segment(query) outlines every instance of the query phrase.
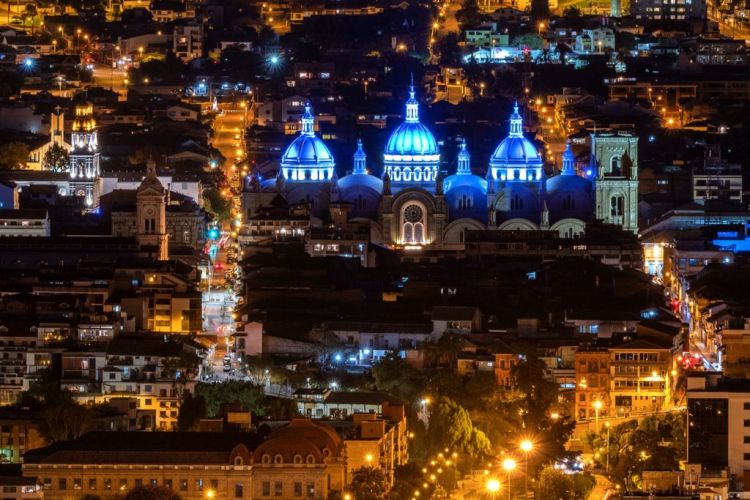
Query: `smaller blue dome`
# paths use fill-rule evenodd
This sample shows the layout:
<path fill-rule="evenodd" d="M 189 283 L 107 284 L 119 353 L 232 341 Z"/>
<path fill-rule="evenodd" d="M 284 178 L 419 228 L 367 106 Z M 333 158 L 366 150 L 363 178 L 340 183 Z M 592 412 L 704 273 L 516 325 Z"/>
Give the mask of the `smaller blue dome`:
<path fill-rule="evenodd" d="M 300 135 L 289 144 L 281 157 L 280 166 L 287 181 L 318 181 L 332 179 L 335 165 L 333 156 L 323 140 L 316 136 L 314 130 L 314 117 L 308 102 L 305 106 L 305 112 L 301 119 L 301 128 Z"/>

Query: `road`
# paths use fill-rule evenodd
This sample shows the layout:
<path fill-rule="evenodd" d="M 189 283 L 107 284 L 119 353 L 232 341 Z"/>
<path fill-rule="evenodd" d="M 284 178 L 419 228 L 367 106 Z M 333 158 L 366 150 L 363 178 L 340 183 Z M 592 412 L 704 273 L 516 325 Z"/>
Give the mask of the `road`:
<path fill-rule="evenodd" d="M 234 189 L 240 189 L 242 174 L 240 165 L 246 158 L 246 150 L 244 142 L 244 131 L 249 122 L 251 114 L 247 108 L 247 103 L 243 101 L 239 103 L 223 103 L 219 105 L 220 112 L 214 121 L 212 145 L 219 150 L 226 159 L 225 163 L 222 167 L 227 177 L 230 186 Z"/>
<path fill-rule="evenodd" d="M 118 68 L 114 68 L 110 65 L 95 63 L 93 70 L 93 82 L 95 86 L 106 88 L 111 90 L 119 94 L 119 100 L 124 101 L 127 97 L 127 86 L 126 81 L 127 77 L 127 73 L 124 69 Z"/>
<path fill-rule="evenodd" d="M 588 497 L 588 500 L 607 500 L 612 493 L 612 486 L 610 481 L 604 476 L 600 474 L 594 474 L 596 481 L 595 487 L 593 488 Z"/>

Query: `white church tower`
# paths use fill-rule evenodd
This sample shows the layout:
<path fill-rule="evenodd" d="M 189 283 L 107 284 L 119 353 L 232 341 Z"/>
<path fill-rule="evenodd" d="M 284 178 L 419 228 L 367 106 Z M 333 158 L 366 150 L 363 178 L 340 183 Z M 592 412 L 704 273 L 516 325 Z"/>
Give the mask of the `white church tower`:
<path fill-rule="evenodd" d="M 146 176 L 137 190 L 136 197 L 136 214 L 137 232 L 136 237 L 138 245 L 143 250 L 149 251 L 159 260 L 168 260 L 168 237 L 166 225 L 166 192 L 156 174 L 155 163 L 150 159 L 147 164 L 147 172 Z"/>
<path fill-rule="evenodd" d="M 620 225 L 623 229 L 637 233 L 638 229 L 638 137 L 632 134 L 623 132 L 616 133 L 592 134 L 591 141 L 592 169 L 596 169 L 595 187 L 596 201 L 596 218 L 605 222 Z"/>
<path fill-rule="evenodd" d="M 94 192 L 95 183 L 100 173 L 100 157 L 96 124 L 93 114 L 93 105 L 88 103 L 75 106 L 75 118 L 72 124 L 71 147 L 69 155 L 69 170 L 71 190 L 74 195 L 84 198 L 86 207 L 95 207 L 98 203 L 98 198 Z"/>

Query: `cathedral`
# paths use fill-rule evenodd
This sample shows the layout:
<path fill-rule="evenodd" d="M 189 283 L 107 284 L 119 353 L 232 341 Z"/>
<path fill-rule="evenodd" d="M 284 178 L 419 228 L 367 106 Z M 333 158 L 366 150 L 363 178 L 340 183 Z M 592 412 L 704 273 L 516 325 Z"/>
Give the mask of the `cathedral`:
<path fill-rule="evenodd" d="M 371 242 L 392 246 L 425 246 L 448 247 L 462 244 L 467 230 L 552 230 L 569 239 L 582 234 L 588 222 L 595 220 L 616 224 L 629 231 L 637 231 L 638 178 L 637 173 L 637 137 L 626 133 L 591 135 L 591 164 L 583 173 L 577 172 L 570 143 L 563 154 L 561 171 L 554 176 L 546 176 L 541 155 L 534 144 L 524 136 L 522 118 L 517 104 L 510 117 L 509 133 L 497 146 L 489 160 L 484 178 L 472 173 L 472 161 L 466 142 L 461 144 L 456 163 L 456 171 L 446 177 L 440 169 L 441 153 L 434 135 L 420 120 L 419 103 L 412 85 L 405 106 L 405 120 L 391 133 L 383 153 L 383 173 L 381 178 L 372 175 L 360 140 L 354 153 L 351 173 L 339 178 L 336 172 L 336 162 L 325 142 L 316 135 L 311 107 L 307 105 L 301 120 L 300 134 L 284 149 L 276 177 L 267 180 L 255 175 L 248 176 L 243 195 L 243 209 L 250 219 L 280 196 L 291 206 L 309 206 L 312 224 L 330 221 L 330 206 L 348 206 L 348 221 L 370 221 Z"/>

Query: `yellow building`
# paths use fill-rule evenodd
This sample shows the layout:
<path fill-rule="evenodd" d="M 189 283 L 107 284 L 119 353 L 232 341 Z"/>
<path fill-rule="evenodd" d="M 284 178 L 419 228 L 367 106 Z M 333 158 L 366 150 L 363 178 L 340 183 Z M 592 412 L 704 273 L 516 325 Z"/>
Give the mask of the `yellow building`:
<path fill-rule="evenodd" d="M 73 441 L 61 442 L 29 452 L 24 457 L 23 472 L 25 477 L 36 477 L 43 487 L 45 500 L 76 500 L 85 495 L 94 495 L 106 500 L 122 494 L 138 486 L 162 486 L 173 490 L 185 500 L 227 499 L 325 499 L 336 492 L 343 493 L 352 476 L 351 472 L 364 465 L 382 468 L 392 485 L 393 468 L 407 461 L 404 407 L 393 405 L 385 415 L 363 414 L 347 421 L 316 421 L 306 418 L 296 418 L 272 431 L 264 441 L 261 432 L 93 432 Z"/>
<path fill-rule="evenodd" d="M 673 354 L 670 347 L 643 340 L 634 340 L 609 349 L 610 359 L 610 398 L 609 402 L 611 415 L 621 417 L 666 409 L 671 402 L 673 378 Z"/>

